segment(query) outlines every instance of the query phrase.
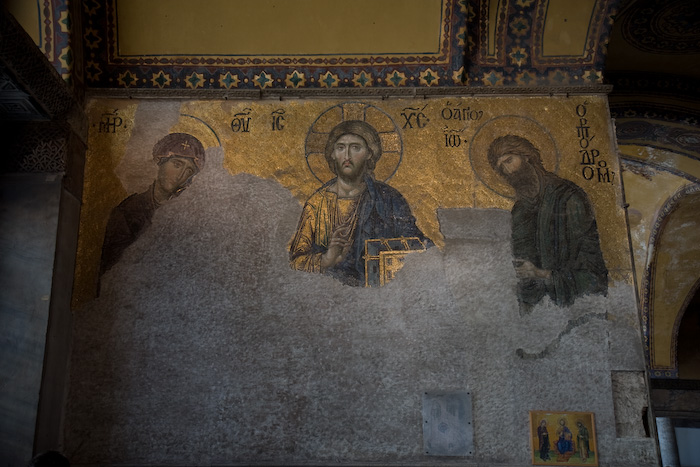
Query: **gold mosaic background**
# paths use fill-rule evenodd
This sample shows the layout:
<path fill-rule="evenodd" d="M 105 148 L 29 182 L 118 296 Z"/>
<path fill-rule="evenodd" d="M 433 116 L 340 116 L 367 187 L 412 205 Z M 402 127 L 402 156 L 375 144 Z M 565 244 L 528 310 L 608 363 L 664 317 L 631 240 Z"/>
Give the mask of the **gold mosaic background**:
<path fill-rule="evenodd" d="M 224 166 L 232 175 L 244 172 L 276 181 L 289 190 L 301 205 L 331 174 L 318 150 L 325 142 L 324 135 L 342 118 L 364 119 L 374 125 L 382 135 L 384 154 L 375 171 L 378 179 L 385 179 L 407 199 L 422 231 L 440 247 L 444 245 L 437 218 L 438 208 L 494 208 L 510 210 L 513 203 L 509 189 L 492 171 L 485 158 L 488 145 L 495 137 L 509 133 L 527 137 L 540 149 L 546 169 L 574 182 L 587 191 L 595 209 L 604 257 L 612 279 L 632 284 L 630 252 L 627 240 L 617 156 L 614 147 L 605 98 L 600 96 L 570 97 L 492 97 L 347 101 L 343 100 L 170 101 L 98 100 L 89 106 L 91 125 L 73 302 L 75 307 L 94 297 L 102 240 L 109 212 L 129 194 L 145 190 L 153 180 L 156 170 L 151 155 L 152 144 L 169 132 L 188 132 L 200 139 L 207 148 L 221 146 L 224 152 Z M 594 166 L 582 165 L 582 149 L 598 151 Z"/>

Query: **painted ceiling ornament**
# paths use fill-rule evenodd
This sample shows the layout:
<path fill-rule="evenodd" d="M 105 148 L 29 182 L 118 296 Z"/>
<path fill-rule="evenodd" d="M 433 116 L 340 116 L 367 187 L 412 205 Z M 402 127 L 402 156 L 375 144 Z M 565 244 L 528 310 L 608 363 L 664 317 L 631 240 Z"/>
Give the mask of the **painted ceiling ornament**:
<path fill-rule="evenodd" d="M 293 73 L 289 73 L 286 75 L 285 82 L 286 86 L 292 88 L 298 88 L 306 86 L 306 80 L 304 72 L 299 72 L 298 70 L 294 70 Z"/>
<path fill-rule="evenodd" d="M 228 72 L 224 75 L 220 73 L 219 82 L 220 87 L 225 89 L 229 89 L 233 87 L 238 87 L 240 81 L 239 77 L 235 74 L 230 74 L 232 73 Z"/>
<path fill-rule="evenodd" d="M 204 87 L 204 74 L 193 71 L 192 74 L 185 79 L 188 88 L 193 89 Z"/>
<path fill-rule="evenodd" d="M 85 71 L 88 81 L 95 82 L 99 80 L 102 73 L 99 63 L 92 60 L 88 60 L 87 62 Z"/>
<path fill-rule="evenodd" d="M 340 80 L 337 74 L 331 73 L 329 70 L 325 73 L 320 75 L 319 80 L 318 80 L 321 85 L 321 87 L 330 88 L 334 87 L 338 87 Z"/>
<path fill-rule="evenodd" d="M 373 85 L 374 79 L 371 74 L 366 72 L 364 70 L 359 73 L 355 73 L 352 80 L 356 87 L 368 87 Z"/>
<path fill-rule="evenodd" d="M 487 158 L 489 145 L 497 138 L 507 135 L 516 135 L 527 139 L 539 150 L 544 168 L 550 172 L 557 173 L 559 168 L 559 151 L 553 137 L 543 125 L 529 117 L 510 115 L 502 115 L 487 121 L 478 129 L 469 148 L 469 157 L 472 168 L 478 179 L 488 188 L 498 194 L 507 198 L 515 198 L 514 190 L 501 175 L 496 173 L 491 166 Z"/>
<path fill-rule="evenodd" d="M 169 74 L 165 74 L 161 69 L 158 74 L 153 73 L 151 80 L 154 87 L 163 88 L 170 85 L 172 80 Z"/>
<path fill-rule="evenodd" d="M 376 179 L 386 182 L 395 174 L 402 160 L 403 146 L 401 135 L 398 127 L 392 118 L 386 113 L 373 105 L 360 102 L 346 102 L 329 108 L 321 114 L 311 125 L 307 134 L 305 145 L 305 156 L 308 168 L 316 179 L 323 184 L 335 176 L 329 169 L 325 156 L 325 147 L 331 130 L 341 122 L 352 120 L 359 120 L 370 124 L 378 132 L 381 143 L 381 157 L 378 161 L 374 171 Z"/>
<path fill-rule="evenodd" d="M 267 74 L 264 70 L 259 74 L 254 75 L 253 81 L 255 85 L 261 89 L 264 89 L 268 87 L 272 87 L 274 80 L 272 76 Z"/>
<path fill-rule="evenodd" d="M 662 8 L 658 8 L 659 0 L 640 0 L 634 4 L 622 24 L 623 36 L 630 44 L 639 49 L 646 52 L 661 54 L 687 54 L 700 53 L 700 10 L 697 5 L 697 0 L 685 0 L 665 1 L 666 5 Z"/>
<path fill-rule="evenodd" d="M 136 84 L 138 80 L 136 76 L 128 70 L 123 73 L 119 75 L 117 82 L 120 86 L 129 87 Z"/>

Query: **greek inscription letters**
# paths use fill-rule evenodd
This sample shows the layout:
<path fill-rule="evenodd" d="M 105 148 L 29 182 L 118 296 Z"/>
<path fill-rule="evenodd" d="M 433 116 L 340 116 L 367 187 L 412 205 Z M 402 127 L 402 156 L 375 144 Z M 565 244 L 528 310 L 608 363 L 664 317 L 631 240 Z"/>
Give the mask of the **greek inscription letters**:
<path fill-rule="evenodd" d="M 122 127 L 123 122 L 122 118 L 118 116 L 118 111 L 116 108 L 113 113 L 102 113 L 102 120 L 99 122 L 98 133 L 116 133 L 117 128 Z"/>
<path fill-rule="evenodd" d="M 415 124 L 417 128 L 426 128 L 429 119 L 424 112 L 427 106 L 427 103 L 423 108 L 413 107 L 408 107 L 404 108 L 401 114 L 405 121 L 402 129 L 413 129 Z"/>
<path fill-rule="evenodd" d="M 277 109 L 271 113 L 272 122 L 272 131 L 279 131 L 283 130 L 285 126 L 284 123 L 285 119 L 284 115 L 285 111 L 282 109 Z"/>
<path fill-rule="evenodd" d="M 231 122 L 231 128 L 233 132 L 240 132 L 249 133 L 249 126 L 251 118 L 250 114 L 252 110 L 249 108 L 244 108 L 242 112 L 235 113 L 233 118 Z"/>
<path fill-rule="evenodd" d="M 608 168 L 606 161 L 600 161 L 597 168 L 598 182 L 609 183 L 613 183 L 615 173 Z"/>
<path fill-rule="evenodd" d="M 483 110 L 479 110 L 471 109 L 469 106 L 465 108 L 457 106 L 454 106 L 448 101 L 445 108 L 442 109 L 441 113 L 441 117 L 445 120 L 472 121 L 477 121 L 482 118 L 484 113 Z"/>
<path fill-rule="evenodd" d="M 582 160 L 581 165 L 596 165 L 596 159 L 601 155 L 597 149 L 591 149 L 590 151 L 587 149 L 578 150 L 582 156 Z"/>
<path fill-rule="evenodd" d="M 460 146 L 462 142 L 462 137 L 458 133 L 463 130 L 451 130 L 446 125 L 443 130 L 445 138 L 445 147 L 455 148 Z"/>
<path fill-rule="evenodd" d="M 582 104 L 577 105 L 575 112 L 580 121 L 576 127 L 579 143 L 579 152 L 581 156 L 582 175 L 584 179 L 589 181 L 594 180 L 600 183 L 613 183 L 615 174 L 607 165 L 599 150 L 592 147 L 592 142 L 596 136 L 591 133 L 591 128 L 586 117 L 587 113 L 587 100 Z"/>

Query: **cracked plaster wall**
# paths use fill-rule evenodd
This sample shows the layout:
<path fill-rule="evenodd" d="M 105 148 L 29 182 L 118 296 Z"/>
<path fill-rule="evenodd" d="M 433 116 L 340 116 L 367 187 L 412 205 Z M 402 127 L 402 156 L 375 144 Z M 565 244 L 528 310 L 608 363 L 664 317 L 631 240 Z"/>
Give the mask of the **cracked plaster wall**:
<path fill-rule="evenodd" d="M 524 317 L 518 311 L 510 242 L 510 214 L 504 210 L 452 209 L 438 212 L 445 247 L 410 256 L 394 281 L 380 289 L 345 287 L 331 278 L 289 269 L 286 250 L 302 208 L 279 183 L 244 174 L 231 176 L 222 167 L 222 155 L 211 150 L 198 182 L 156 212 L 152 226 L 128 249 L 120 262 L 102 278 L 101 296 L 75 314 L 74 342 L 65 447 L 74 464 L 323 464 L 342 462 L 417 465 L 530 465 L 529 410 L 586 411 L 595 413 L 600 466 L 657 465 L 656 452 L 651 438 L 616 436 L 612 371 L 642 372 L 644 363 L 632 284 L 612 284 L 608 296 L 581 297 L 570 307 L 561 309 L 546 299 Z M 474 455 L 464 458 L 429 457 L 423 454 L 421 394 L 425 391 L 469 390 L 473 402 Z"/>

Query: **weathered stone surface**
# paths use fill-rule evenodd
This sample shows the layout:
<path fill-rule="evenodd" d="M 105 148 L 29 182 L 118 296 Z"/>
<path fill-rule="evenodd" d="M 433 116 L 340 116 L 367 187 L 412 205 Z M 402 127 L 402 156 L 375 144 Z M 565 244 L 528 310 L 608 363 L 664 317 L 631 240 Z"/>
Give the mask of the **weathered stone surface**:
<path fill-rule="evenodd" d="M 649 394 L 643 372 L 616 371 L 612 373 L 612 383 L 616 425 L 616 433 L 619 438 L 642 438 L 646 436 L 643 424 L 640 422 L 646 414 L 645 409 L 649 408 Z"/>
<path fill-rule="evenodd" d="M 520 316 L 515 291 L 516 280 L 510 250 L 508 213 L 460 212 L 440 213 L 447 233 L 445 247 L 409 256 L 403 269 L 387 287 L 372 289 L 347 287 L 328 277 L 289 269 L 286 248 L 294 232 L 302 206 L 279 184 L 243 174 L 232 177 L 221 168 L 221 158 L 212 153 L 197 180 L 177 199 L 156 211 L 152 227 L 127 250 L 120 263 L 103 277 L 101 296 L 76 315 L 71 391 L 66 429 L 66 448 L 75 463 L 181 464 L 324 464 L 333 463 L 425 465 L 437 463 L 423 454 L 421 396 L 424 391 L 470 391 L 473 402 L 475 455 L 465 459 L 438 459 L 443 464 L 530 466 L 528 410 L 570 410 L 595 412 L 601 465 L 655 465 L 651 440 L 639 439 L 633 449 L 621 449 L 615 435 L 611 374 L 621 359 L 611 354 L 611 342 L 627 350 L 641 346 L 634 322 L 620 317 L 634 314 L 629 285 L 614 285 L 606 297 L 582 297 L 570 308 L 559 308 L 547 300 L 526 316 Z M 623 365 L 642 371 L 641 352 L 633 351 Z M 470 219 L 475 223 L 467 227 L 448 224 Z"/>

